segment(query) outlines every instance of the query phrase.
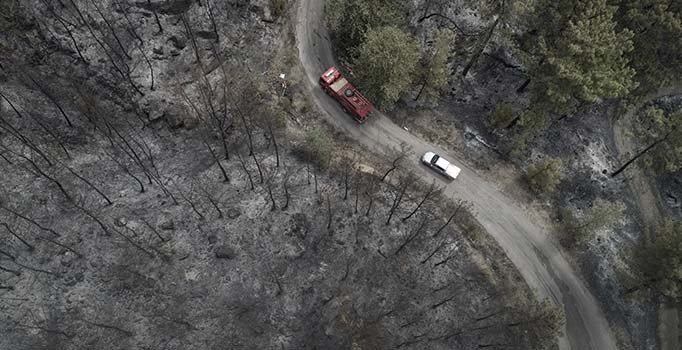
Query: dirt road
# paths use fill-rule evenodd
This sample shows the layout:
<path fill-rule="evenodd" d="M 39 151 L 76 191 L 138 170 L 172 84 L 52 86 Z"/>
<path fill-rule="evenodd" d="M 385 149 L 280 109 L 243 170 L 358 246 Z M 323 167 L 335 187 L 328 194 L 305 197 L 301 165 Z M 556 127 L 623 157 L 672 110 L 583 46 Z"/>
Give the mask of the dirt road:
<path fill-rule="evenodd" d="M 663 215 L 660 209 L 659 200 L 652 187 L 650 177 L 636 163 L 631 165 L 624 175 L 629 177 L 628 185 L 637 202 L 644 224 L 648 227 L 653 227 L 661 223 Z M 661 89 L 643 98 L 638 108 L 632 108 L 615 122 L 613 129 L 616 150 L 622 162 L 626 160 L 638 151 L 634 146 L 636 145 L 628 131 L 632 130 L 631 126 L 636 112 L 647 103 L 665 96 L 676 95 L 682 95 L 682 86 L 674 86 Z M 675 350 L 680 349 L 680 316 L 682 309 L 678 309 L 675 305 L 659 305 L 659 320 L 658 331 L 661 350 Z"/>
<path fill-rule="evenodd" d="M 565 335 L 559 339 L 560 349 L 589 350 L 602 350 L 617 349 L 608 324 L 595 298 L 565 260 L 557 246 L 549 239 L 539 219 L 532 218 L 523 208 L 501 192 L 494 183 L 487 182 L 471 168 L 448 152 L 417 138 L 393 123 L 384 115 L 375 112 L 365 124 L 360 126 L 341 110 L 340 106 L 317 87 L 317 80 L 322 71 L 335 63 L 324 21 L 324 0 L 299 0 L 297 5 L 296 36 L 300 59 L 308 79 L 310 94 L 331 124 L 353 139 L 378 152 L 397 146 L 404 142 L 410 145 L 413 151 L 410 165 L 418 175 L 428 178 L 435 177 L 433 173 L 419 164 L 418 155 L 428 150 L 432 150 L 452 160 L 463 169 L 459 179 L 446 184 L 445 193 L 453 198 L 461 198 L 472 203 L 478 219 L 491 235 L 496 239 L 527 282 L 540 298 L 549 298 L 555 303 L 565 307 L 567 321 Z"/>

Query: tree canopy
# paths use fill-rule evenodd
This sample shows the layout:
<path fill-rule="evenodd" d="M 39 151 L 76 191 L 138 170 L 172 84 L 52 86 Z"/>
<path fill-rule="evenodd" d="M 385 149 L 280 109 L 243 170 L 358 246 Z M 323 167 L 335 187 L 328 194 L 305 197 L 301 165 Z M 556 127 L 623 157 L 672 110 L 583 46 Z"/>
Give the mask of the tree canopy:
<path fill-rule="evenodd" d="M 402 0 L 330 0 L 326 2 L 325 12 L 331 30 L 336 39 L 337 44 L 340 49 L 342 54 L 351 58 L 356 56 L 356 51 L 364 41 L 369 29 L 393 25 L 401 28 L 406 21 L 405 14 L 406 1 Z"/>
<path fill-rule="evenodd" d="M 393 26 L 388 26 L 370 30 L 367 34 L 365 41 L 359 49 L 359 54 L 355 65 L 359 80 L 364 93 L 373 101 L 380 106 L 385 108 L 393 105 L 408 88 L 414 79 L 420 57 L 420 51 L 419 46 L 415 39 L 410 35 Z"/>
<path fill-rule="evenodd" d="M 632 66 L 637 72 L 637 80 L 641 85 L 641 93 L 649 92 L 661 86 L 669 84 L 682 76 L 682 23 L 682 2 L 666 0 L 621 0 L 618 18 L 620 26 L 629 30 L 634 33 L 633 39 L 634 49 L 628 55 Z"/>
<path fill-rule="evenodd" d="M 321 168 L 326 168 L 329 164 L 331 160 L 333 148 L 333 142 L 325 130 L 320 128 L 315 128 L 307 132 L 305 140 L 305 146 L 303 150 L 308 160 L 313 162 Z"/>
<path fill-rule="evenodd" d="M 415 99 L 419 99 L 422 95 L 431 102 L 435 102 L 447 85 L 449 76 L 448 63 L 449 56 L 455 37 L 454 33 L 448 29 L 438 29 L 435 35 L 434 44 L 432 48 L 425 51 L 422 57 L 421 64 L 418 71 L 418 79 L 421 86 L 418 94 Z"/>
<path fill-rule="evenodd" d="M 565 215 L 562 229 L 566 232 L 566 237 L 561 241 L 567 245 L 572 246 L 578 243 L 583 243 L 590 239 L 596 233 L 600 230 L 613 226 L 618 220 L 622 218 L 625 210 L 625 205 L 619 201 L 609 201 L 598 197 L 593 203 L 591 207 L 587 210 L 582 218 L 578 219 L 571 214 Z"/>
<path fill-rule="evenodd" d="M 531 74 L 534 103 L 543 105 L 543 109 L 559 113 L 568 113 L 581 103 L 591 103 L 603 98 L 613 98 L 627 95 L 636 85 L 634 78 L 635 71 L 628 66 L 628 55 L 633 49 L 632 39 L 633 33 L 627 29 L 618 30 L 614 17 L 617 8 L 608 4 L 608 0 L 579 1 L 569 0 L 538 0 L 531 29 L 524 36 L 521 48 L 531 55 L 525 57 Z"/>
<path fill-rule="evenodd" d="M 632 291 L 644 288 L 651 288 L 661 293 L 666 296 L 677 300 L 681 300 L 682 294 L 682 222 L 669 219 L 655 229 L 652 240 L 644 243 L 642 247 L 636 251 L 635 259 L 639 280 L 637 285 L 630 290 Z"/>
<path fill-rule="evenodd" d="M 539 162 L 531 165 L 527 169 L 527 179 L 531 187 L 536 190 L 544 192 L 552 192 L 555 188 L 563 179 L 564 175 L 561 169 L 563 162 L 558 158 L 549 157 Z"/>
<path fill-rule="evenodd" d="M 678 111 L 673 113 L 668 113 L 654 106 L 649 106 L 644 112 L 639 114 L 634 127 L 635 134 L 640 141 L 647 146 L 633 156 L 611 175 L 614 176 L 619 174 L 634 162 L 641 158 L 645 160 L 657 173 L 673 172 L 682 168 L 682 127 L 682 111 Z"/>

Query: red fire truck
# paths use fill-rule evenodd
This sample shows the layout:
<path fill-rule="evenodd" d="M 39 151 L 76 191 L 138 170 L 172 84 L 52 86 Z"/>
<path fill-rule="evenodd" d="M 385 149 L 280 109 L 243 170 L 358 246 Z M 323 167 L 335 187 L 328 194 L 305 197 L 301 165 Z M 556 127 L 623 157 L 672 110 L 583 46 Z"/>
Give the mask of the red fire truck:
<path fill-rule="evenodd" d="M 341 105 L 345 112 L 350 114 L 360 123 L 364 122 L 367 116 L 373 108 L 373 105 L 349 82 L 344 78 L 336 67 L 329 67 L 320 77 L 319 84 L 329 95 L 334 97 Z"/>

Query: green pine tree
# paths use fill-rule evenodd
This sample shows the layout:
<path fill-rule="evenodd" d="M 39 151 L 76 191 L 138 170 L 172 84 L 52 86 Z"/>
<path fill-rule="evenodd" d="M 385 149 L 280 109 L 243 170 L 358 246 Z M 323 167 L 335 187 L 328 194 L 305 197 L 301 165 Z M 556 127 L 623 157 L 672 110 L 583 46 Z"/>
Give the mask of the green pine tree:
<path fill-rule="evenodd" d="M 618 18 L 620 24 L 634 33 L 634 49 L 628 55 L 637 73 L 637 79 L 640 83 L 639 92 L 643 94 L 654 90 L 662 86 L 668 85 L 682 78 L 682 2 L 666 0 L 621 0 Z"/>
<path fill-rule="evenodd" d="M 393 26 L 389 26 L 370 30 L 367 34 L 365 41 L 359 49 L 359 55 L 355 63 L 357 73 L 362 91 L 375 103 L 381 107 L 388 108 L 393 106 L 414 80 L 420 56 L 420 48 L 415 39 L 410 35 Z"/>
<path fill-rule="evenodd" d="M 451 49 L 455 39 L 454 33 L 448 29 L 439 29 L 436 33 L 433 47 L 425 52 L 422 57 L 422 61 L 420 66 L 418 79 L 421 86 L 415 99 L 419 100 L 422 96 L 427 100 L 434 103 L 438 101 L 440 94 L 447 86 L 449 74 L 448 67 L 448 60 Z"/>
<path fill-rule="evenodd" d="M 614 19 L 616 7 L 609 5 L 607 0 L 576 1 L 572 0 L 538 0 L 535 10 L 533 29 L 527 32 L 523 39 L 523 49 L 530 54 L 526 59 L 529 65 L 533 95 L 533 103 L 545 110 L 561 113 L 569 113 L 582 103 L 593 103 L 602 98 L 613 98 L 625 96 L 636 86 L 634 79 L 635 71 L 628 66 L 628 55 L 632 50 L 632 32 L 626 29 L 618 31 Z"/>
<path fill-rule="evenodd" d="M 406 0 L 330 0 L 326 2 L 325 11 L 330 30 L 342 55 L 350 59 L 357 57 L 357 49 L 361 46 L 365 39 L 366 35 L 370 29 L 386 26 L 395 26 L 402 28 L 406 23 Z"/>

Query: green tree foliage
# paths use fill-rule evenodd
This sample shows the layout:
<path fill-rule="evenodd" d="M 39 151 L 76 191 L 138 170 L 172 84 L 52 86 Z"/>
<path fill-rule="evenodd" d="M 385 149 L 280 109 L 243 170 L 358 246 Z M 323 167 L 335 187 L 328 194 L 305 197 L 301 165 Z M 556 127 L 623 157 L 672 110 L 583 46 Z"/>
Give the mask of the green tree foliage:
<path fill-rule="evenodd" d="M 658 173 L 674 172 L 682 168 L 682 111 L 671 113 L 666 113 L 653 105 L 640 114 L 635 124 L 635 134 L 642 143 L 646 145 L 645 152 L 641 152 L 635 155 L 634 160 L 639 156 L 643 158 Z"/>
<path fill-rule="evenodd" d="M 488 125 L 493 129 L 499 129 L 504 128 L 511 124 L 515 117 L 515 115 L 511 104 L 504 102 L 497 104 L 495 109 L 488 117 Z"/>
<path fill-rule="evenodd" d="M 479 11 L 481 19 L 490 18 L 491 22 L 478 40 L 470 57 L 461 74 L 465 76 L 474 66 L 481 56 L 493 37 L 499 38 L 512 44 L 511 37 L 514 31 L 526 26 L 527 20 L 527 15 L 532 12 L 533 5 L 536 0 L 465 0 L 466 5 Z"/>
<path fill-rule="evenodd" d="M 662 110 L 653 106 L 649 106 L 643 113 L 639 114 L 633 128 L 635 134 L 645 146 L 611 174 L 612 177 L 616 176 L 640 159 L 645 160 L 648 166 L 652 166 L 657 173 L 674 172 L 682 167 L 682 130 L 680 126 L 682 122 L 682 110 L 671 114 L 667 114 Z"/>
<path fill-rule="evenodd" d="M 552 192 L 555 188 L 563 179 L 564 175 L 562 171 L 562 161 L 557 158 L 547 157 L 547 158 L 537 163 L 533 164 L 528 167 L 526 177 L 530 186 L 536 191 L 545 192 Z"/>
<path fill-rule="evenodd" d="M 523 49 L 531 55 L 526 57 L 530 70 L 534 104 L 539 105 L 545 110 L 561 113 L 571 112 L 579 103 L 592 103 L 601 98 L 612 98 L 624 96 L 635 87 L 634 70 L 629 67 L 627 55 L 632 49 L 632 32 L 626 29 L 618 31 L 614 19 L 615 7 L 609 5 L 607 0 L 576 1 L 572 0 L 537 0 L 532 28 L 523 38 Z"/>
<path fill-rule="evenodd" d="M 638 280 L 635 286 L 630 289 L 630 292 L 646 288 L 650 288 L 678 301 L 682 301 L 682 223 L 668 219 L 653 232 L 653 237 L 651 241 L 644 242 L 640 248 L 635 252 L 635 266 L 638 273 Z"/>
<path fill-rule="evenodd" d="M 573 215 L 566 213 L 563 219 L 563 230 L 566 235 L 563 243 L 569 246 L 586 242 L 598 231 L 612 226 L 623 217 L 625 206 L 621 201 L 610 201 L 599 198 L 593 202 L 592 206 L 581 219 L 577 219 Z"/>
<path fill-rule="evenodd" d="M 549 123 L 548 118 L 544 117 L 547 114 L 537 108 L 531 108 L 523 112 L 519 118 L 520 133 L 515 137 L 511 146 L 510 153 L 514 156 L 519 156 L 525 152 L 528 146 L 533 139 L 547 128 Z"/>
<path fill-rule="evenodd" d="M 391 107 L 408 88 L 414 79 L 420 57 L 419 45 L 414 38 L 396 27 L 390 26 L 370 30 L 367 34 L 365 42 L 359 49 L 359 55 L 355 63 L 357 74 L 364 93 L 373 101 L 383 108 Z"/>
<path fill-rule="evenodd" d="M 327 133 L 322 128 L 314 128 L 306 134 L 304 152 L 309 161 L 313 162 L 321 168 L 326 168 L 329 164 L 331 160 L 333 148 L 333 142 Z"/>
<path fill-rule="evenodd" d="M 285 12 L 287 4 L 287 0 L 270 0 L 270 9 L 272 13 L 273 17 L 278 18 Z"/>
<path fill-rule="evenodd" d="M 395 26 L 401 28 L 405 25 L 406 21 L 406 0 L 330 0 L 326 2 L 325 12 L 330 29 L 342 54 L 345 56 L 352 58 L 356 56 L 357 50 L 364 41 L 366 35 L 370 29 L 386 26 Z"/>
<path fill-rule="evenodd" d="M 422 96 L 431 102 L 437 102 L 441 92 L 446 88 L 448 81 L 449 74 L 448 67 L 448 60 L 455 38 L 454 33 L 448 29 L 439 29 L 436 33 L 433 48 L 423 53 L 420 67 L 418 71 L 418 79 L 421 85 L 418 95 L 414 98 L 417 100 Z"/>
<path fill-rule="evenodd" d="M 0 1 L 0 30 L 8 30 L 15 26 L 17 21 L 16 17 L 20 11 L 19 2 L 15 0 L 7 0 L 3 1 Z"/>
<path fill-rule="evenodd" d="M 637 78 L 641 86 L 640 91 L 644 93 L 654 90 L 660 86 L 667 85 L 682 77 L 682 28 L 682 2 L 666 0 L 621 0 L 618 18 L 620 24 L 634 33 L 634 49 L 629 55 L 632 67 L 637 71 Z"/>
<path fill-rule="evenodd" d="M 562 334 L 563 326 L 565 323 L 565 316 L 562 309 L 552 304 L 549 300 L 545 300 L 519 311 L 519 314 L 526 314 L 527 318 L 511 323 L 510 326 L 517 327 L 516 332 L 520 339 L 527 343 L 527 349 L 551 349 L 555 347 L 556 338 Z"/>

